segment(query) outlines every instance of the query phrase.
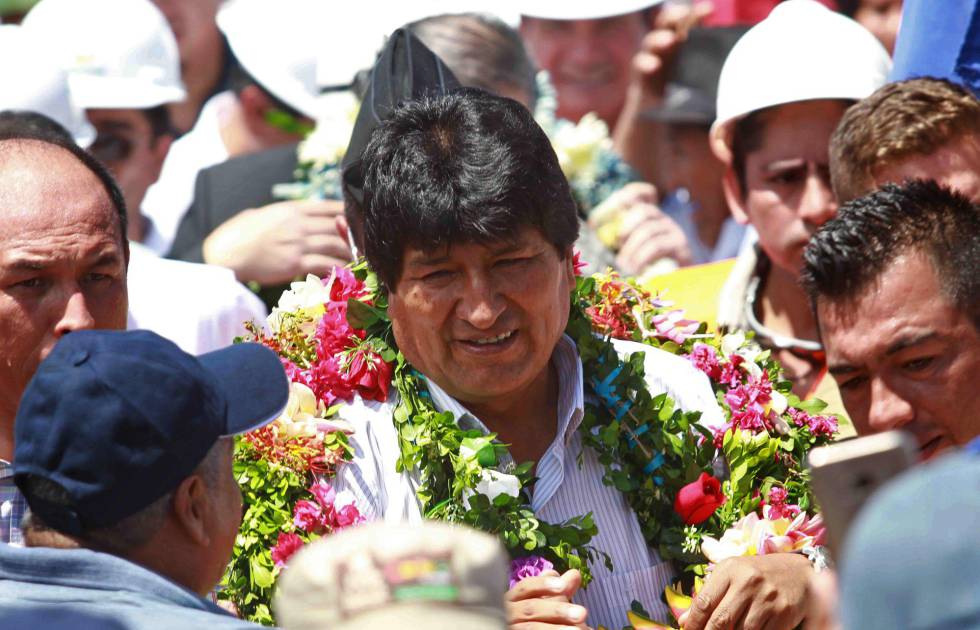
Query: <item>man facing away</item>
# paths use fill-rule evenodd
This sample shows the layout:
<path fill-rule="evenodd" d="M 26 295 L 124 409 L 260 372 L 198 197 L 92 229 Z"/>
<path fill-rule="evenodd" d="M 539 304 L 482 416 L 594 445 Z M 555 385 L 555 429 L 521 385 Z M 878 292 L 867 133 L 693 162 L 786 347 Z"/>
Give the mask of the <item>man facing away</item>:
<path fill-rule="evenodd" d="M 479 91 L 465 88 L 404 104 L 376 127 L 360 160 L 349 164 L 344 174 L 349 199 L 359 199 L 366 256 L 386 288 L 395 341 L 406 358 L 422 375 L 437 410 L 451 412 L 459 425 L 497 434 L 516 462 L 537 461 L 536 482 L 530 506 L 540 518 L 558 523 L 584 511 L 593 511 L 598 529 L 595 546 L 610 555 L 615 569 L 593 566 L 595 580 L 581 593 L 578 571 L 525 579 L 508 593 L 509 623 L 584 627 L 585 622 L 619 628 L 633 599 L 655 607 L 673 572 L 644 541 L 637 517 L 617 490 L 602 483 L 602 466 L 577 434 L 589 390 L 575 343 L 564 334 L 574 279 L 571 247 L 577 235 L 576 209 L 548 139 L 523 105 Z M 800 608 L 810 569 L 805 557 L 778 554 L 719 565 L 687 623 L 691 629 L 730 620 L 751 625 L 767 617 L 779 628 L 792 628 L 802 619 Z M 339 412 L 356 427 L 356 460 L 341 468 L 336 484 L 352 491 L 366 516 L 393 521 L 422 519 L 411 471 L 397 472 L 398 440 L 392 417 L 397 400 L 380 403 L 357 401 Z M 669 392 L 683 409 L 701 411 L 704 424 L 716 424 L 721 417 L 708 383 L 675 356 L 628 342 L 614 342 L 620 354 L 645 351 L 645 378 L 651 393 Z M 767 602 L 752 597 L 762 591 L 774 594 Z"/>
<path fill-rule="evenodd" d="M 980 205 L 930 180 L 915 180 L 899 186 L 893 184 L 844 205 L 838 217 L 821 227 L 806 249 L 803 279 L 813 304 L 827 353 L 829 370 L 837 382 L 850 417 L 861 435 L 899 428 L 911 432 L 919 444 L 921 458 L 927 459 L 950 446 L 964 445 L 980 433 L 980 401 L 975 390 L 980 363 Z"/>
<path fill-rule="evenodd" d="M 239 344 L 195 358 L 150 331 L 80 331 L 63 338 L 39 367 L 24 395 L 16 420 L 15 480 L 31 507 L 23 525 L 26 547 L 0 547 L 0 609 L 25 609 L 43 614 L 58 609 L 109 616 L 132 629 L 195 628 L 246 628 L 255 626 L 234 618 L 203 597 L 217 585 L 230 557 L 241 519 L 241 495 L 232 472 L 233 435 L 263 426 L 281 413 L 288 398 L 288 384 L 277 355 L 258 344 Z"/>

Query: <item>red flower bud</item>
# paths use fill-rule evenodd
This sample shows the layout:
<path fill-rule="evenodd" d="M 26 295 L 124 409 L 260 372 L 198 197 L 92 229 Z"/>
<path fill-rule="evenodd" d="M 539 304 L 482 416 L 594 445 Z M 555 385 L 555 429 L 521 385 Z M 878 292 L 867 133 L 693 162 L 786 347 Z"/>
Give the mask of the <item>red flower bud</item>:
<path fill-rule="evenodd" d="M 697 480 L 682 487 L 675 498 L 674 509 L 687 525 L 697 525 L 710 518 L 718 508 L 725 503 L 726 498 L 722 492 L 720 481 L 704 472 Z"/>

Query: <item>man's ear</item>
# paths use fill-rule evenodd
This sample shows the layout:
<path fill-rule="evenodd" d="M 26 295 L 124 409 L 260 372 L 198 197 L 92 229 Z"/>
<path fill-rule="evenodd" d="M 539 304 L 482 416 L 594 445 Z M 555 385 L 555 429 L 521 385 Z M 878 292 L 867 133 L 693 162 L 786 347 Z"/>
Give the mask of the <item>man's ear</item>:
<path fill-rule="evenodd" d="M 254 131 L 269 126 L 265 119 L 266 114 L 272 105 L 266 94 L 257 85 L 248 85 L 242 89 L 238 96 L 247 126 Z"/>
<path fill-rule="evenodd" d="M 185 479 L 174 492 L 173 505 L 175 521 L 186 537 L 197 545 L 205 547 L 211 544 L 208 525 L 212 503 L 209 491 L 203 479 L 195 474 Z"/>
<path fill-rule="evenodd" d="M 726 202 L 733 217 L 737 223 L 744 225 L 749 223 L 750 221 L 746 206 L 746 196 L 735 172 L 730 165 L 725 170 L 722 180 L 722 187 Z"/>

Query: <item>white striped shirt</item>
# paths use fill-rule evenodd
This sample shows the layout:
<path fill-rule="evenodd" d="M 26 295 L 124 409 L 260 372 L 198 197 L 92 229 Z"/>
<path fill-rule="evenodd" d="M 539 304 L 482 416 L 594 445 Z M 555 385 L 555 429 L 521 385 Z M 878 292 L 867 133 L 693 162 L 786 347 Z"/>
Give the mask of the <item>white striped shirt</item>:
<path fill-rule="evenodd" d="M 673 576 L 671 565 L 661 560 L 655 550 L 647 547 L 636 516 L 620 491 L 602 483 L 603 468 L 592 449 L 584 449 L 578 429 L 583 417 L 585 398 L 582 364 L 573 341 L 567 335 L 559 341 L 551 358 L 559 377 L 559 409 L 556 436 L 537 465 L 531 506 L 538 518 L 555 524 L 591 511 L 599 531 L 592 544 L 610 556 L 614 567 L 611 573 L 600 560 L 592 565 L 593 584 L 578 593 L 574 600 L 589 609 L 589 624 L 617 628 L 627 625 L 626 613 L 635 599 L 657 618 L 670 619 L 660 595 Z M 336 480 L 337 490 L 352 491 L 357 506 L 367 519 L 419 522 L 422 518 L 415 494 L 415 480 L 411 474 L 395 472 L 395 463 L 399 455 L 397 436 L 391 417 L 398 398 L 393 394 L 386 403 L 358 400 L 340 410 L 340 415 L 354 425 L 354 461 L 341 467 Z M 706 376 L 681 357 L 633 342 L 613 341 L 621 358 L 638 351 L 645 352 L 645 378 L 652 396 L 666 391 L 682 410 L 702 410 L 702 425 L 719 428 L 724 420 Z M 453 413 L 461 427 L 489 431 L 478 419 L 432 381 L 427 381 L 435 408 Z"/>

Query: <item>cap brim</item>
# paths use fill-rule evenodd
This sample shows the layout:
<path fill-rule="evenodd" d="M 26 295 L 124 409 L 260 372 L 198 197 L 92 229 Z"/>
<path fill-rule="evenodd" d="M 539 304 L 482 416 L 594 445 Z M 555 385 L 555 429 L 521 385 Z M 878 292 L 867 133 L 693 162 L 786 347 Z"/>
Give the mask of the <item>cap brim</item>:
<path fill-rule="evenodd" d="M 267 424 L 279 416 L 287 404 L 289 392 L 288 380 L 278 355 L 268 348 L 256 343 L 240 343 L 199 356 L 198 360 L 213 376 L 222 389 L 228 403 L 224 435 L 229 436 L 251 431 Z"/>
<path fill-rule="evenodd" d="M 147 109 L 172 103 L 179 103 L 186 99 L 186 92 L 183 87 L 171 85 L 162 85 L 154 82 L 120 77 L 111 77 L 89 76 L 82 74 L 75 74 L 68 79 L 73 99 L 82 109 Z"/>

